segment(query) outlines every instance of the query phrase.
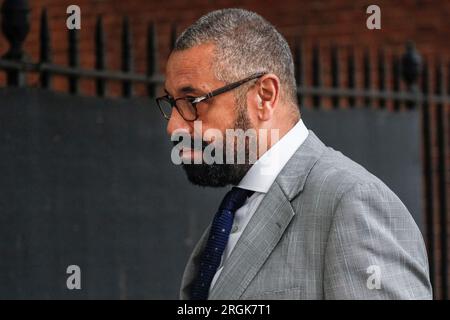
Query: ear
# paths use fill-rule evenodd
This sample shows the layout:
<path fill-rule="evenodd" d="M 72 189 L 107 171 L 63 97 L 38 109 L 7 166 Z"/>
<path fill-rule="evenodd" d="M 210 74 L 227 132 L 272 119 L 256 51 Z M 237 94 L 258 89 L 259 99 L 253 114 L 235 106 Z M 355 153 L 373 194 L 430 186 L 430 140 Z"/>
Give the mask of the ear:
<path fill-rule="evenodd" d="M 276 75 L 272 74 L 267 74 L 259 79 L 259 84 L 257 87 L 257 116 L 260 121 L 267 121 L 271 120 L 274 112 L 279 100 L 280 90 L 280 80 Z"/>

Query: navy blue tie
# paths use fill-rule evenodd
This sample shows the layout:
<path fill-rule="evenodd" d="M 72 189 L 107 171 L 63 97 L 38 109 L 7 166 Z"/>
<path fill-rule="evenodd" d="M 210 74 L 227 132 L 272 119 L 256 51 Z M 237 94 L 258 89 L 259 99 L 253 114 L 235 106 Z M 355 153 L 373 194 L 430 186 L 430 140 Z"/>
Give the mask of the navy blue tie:
<path fill-rule="evenodd" d="M 199 272 L 192 285 L 191 300 L 207 300 L 209 289 L 213 278 L 221 262 L 221 258 L 227 244 L 233 223 L 234 215 L 237 210 L 244 204 L 246 200 L 253 192 L 248 190 L 242 189 L 234 186 L 224 197 L 214 218 L 211 226 L 207 243 L 201 257 L 200 262 Z"/>

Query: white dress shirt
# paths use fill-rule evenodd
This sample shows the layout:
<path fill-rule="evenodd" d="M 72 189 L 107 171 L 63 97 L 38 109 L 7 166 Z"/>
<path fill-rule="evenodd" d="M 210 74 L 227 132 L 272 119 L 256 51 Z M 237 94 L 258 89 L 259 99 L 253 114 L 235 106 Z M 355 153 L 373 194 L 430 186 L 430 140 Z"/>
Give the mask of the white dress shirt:
<path fill-rule="evenodd" d="M 210 292 L 222 270 L 225 262 L 229 257 L 248 223 L 267 192 L 285 165 L 308 136 L 308 131 L 301 118 L 300 121 L 293 127 L 277 142 L 258 159 L 252 166 L 237 186 L 248 190 L 255 191 L 253 195 L 247 199 L 243 206 L 236 211 L 232 228 L 227 245 L 222 256 L 221 263 L 211 283 Z"/>

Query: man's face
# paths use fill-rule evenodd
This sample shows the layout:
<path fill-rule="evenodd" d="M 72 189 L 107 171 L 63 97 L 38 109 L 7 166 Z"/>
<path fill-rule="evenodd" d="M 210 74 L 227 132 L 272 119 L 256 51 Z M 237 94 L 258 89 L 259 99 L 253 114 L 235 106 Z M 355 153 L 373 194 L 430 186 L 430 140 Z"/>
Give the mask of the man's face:
<path fill-rule="evenodd" d="M 183 164 L 189 180 L 193 183 L 204 186 L 224 186 L 230 184 L 237 184 L 249 169 L 250 165 L 246 164 L 194 164 L 194 158 L 202 158 L 202 152 L 207 145 L 213 141 L 214 137 L 209 138 L 204 136 L 204 132 L 210 129 L 215 129 L 221 132 L 224 138 L 226 129 L 241 129 L 246 130 L 252 126 L 247 116 L 245 98 L 241 106 L 236 106 L 236 97 L 232 90 L 209 99 L 196 105 L 198 117 L 197 121 L 201 121 L 201 130 L 194 130 L 194 121 L 186 121 L 174 107 L 167 126 L 167 131 L 170 136 L 181 130 L 189 134 L 192 139 L 198 139 L 202 141 L 199 145 L 203 146 L 202 150 L 184 150 L 181 155 L 182 159 L 190 159 L 191 164 Z M 216 79 L 213 72 L 214 45 L 204 44 L 185 50 L 174 52 L 170 55 L 166 68 L 166 76 L 165 89 L 169 95 L 176 99 L 189 96 L 196 97 L 204 95 L 226 84 Z"/>

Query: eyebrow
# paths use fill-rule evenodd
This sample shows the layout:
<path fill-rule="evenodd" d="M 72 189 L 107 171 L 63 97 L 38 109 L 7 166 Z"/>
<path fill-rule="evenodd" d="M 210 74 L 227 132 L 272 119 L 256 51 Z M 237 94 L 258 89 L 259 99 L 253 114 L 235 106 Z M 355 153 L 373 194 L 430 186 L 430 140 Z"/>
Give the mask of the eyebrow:
<path fill-rule="evenodd" d="M 196 93 L 203 94 L 205 93 L 201 90 L 193 87 L 189 85 L 182 87 L 179 91 L 184 94 L 192 93 Z M 165 87 L 164 89 L 165 93 L 173 97 L 168 91 Z"/>

